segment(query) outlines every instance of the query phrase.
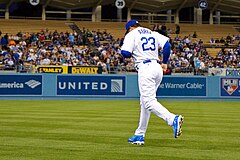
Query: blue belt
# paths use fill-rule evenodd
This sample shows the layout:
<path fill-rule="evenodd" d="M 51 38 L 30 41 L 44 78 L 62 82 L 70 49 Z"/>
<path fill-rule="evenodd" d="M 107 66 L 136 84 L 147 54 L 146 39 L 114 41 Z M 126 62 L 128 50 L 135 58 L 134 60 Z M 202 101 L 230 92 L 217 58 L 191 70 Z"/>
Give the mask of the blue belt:
<path fill-rule="evenodd" d="M 153 60 L 147 59 L 149 60 L 144 60 L 143 63 L 145 64 L 153 61 L 157 61 L 157 63 L 161 62 L 158 60 Z"/>

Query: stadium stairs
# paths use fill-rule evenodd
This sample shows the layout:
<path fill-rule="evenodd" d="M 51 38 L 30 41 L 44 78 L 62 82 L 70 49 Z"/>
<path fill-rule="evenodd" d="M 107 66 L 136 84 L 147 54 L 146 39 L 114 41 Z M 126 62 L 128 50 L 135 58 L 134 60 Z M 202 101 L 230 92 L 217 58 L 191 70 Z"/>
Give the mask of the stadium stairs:
<path fill-rule="evenodd" d="M 78 28 L 78 24 L 77 26 L 74 22 L 66 22 L 68 23 L 64 23 L 71 29 L 73 30 L 71 31 L 76 31 L 78 34 L 79 36 L 81 33 L 81 31 L 79 27 Z"/>

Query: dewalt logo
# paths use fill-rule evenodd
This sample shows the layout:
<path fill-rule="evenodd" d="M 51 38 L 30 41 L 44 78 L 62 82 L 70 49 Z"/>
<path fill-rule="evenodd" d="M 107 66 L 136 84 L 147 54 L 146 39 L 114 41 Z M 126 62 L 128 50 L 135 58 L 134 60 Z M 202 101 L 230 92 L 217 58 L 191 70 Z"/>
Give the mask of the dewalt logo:
<path fill-rule="evenodd" d="M 71 72 L 73 74 L 98 74 L 98 67 L 72 67 Z"/>

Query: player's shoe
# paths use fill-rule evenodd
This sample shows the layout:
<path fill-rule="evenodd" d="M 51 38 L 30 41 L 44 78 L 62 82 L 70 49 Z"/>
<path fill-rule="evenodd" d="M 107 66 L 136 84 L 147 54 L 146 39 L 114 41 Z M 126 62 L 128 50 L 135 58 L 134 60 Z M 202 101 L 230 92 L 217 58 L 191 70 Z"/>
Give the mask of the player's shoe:
<path fill-rule="evenodd" d="M 144 145 L 144 138 L 141 134 L 141 136 L 134 135 L 134 136 L 128 139 L 128 142 L 133 144 L 140 145 Z"/>
<path fill-rule="evenodd" d="M 172 127 L 173 127 L 174 135 L 175 138 L 177 138 L 181 135 L 182 131 L 182 126 L 184 119 L 184 117 L 180 115 L 176 115 L 178 116 L 175 116 Z"/>

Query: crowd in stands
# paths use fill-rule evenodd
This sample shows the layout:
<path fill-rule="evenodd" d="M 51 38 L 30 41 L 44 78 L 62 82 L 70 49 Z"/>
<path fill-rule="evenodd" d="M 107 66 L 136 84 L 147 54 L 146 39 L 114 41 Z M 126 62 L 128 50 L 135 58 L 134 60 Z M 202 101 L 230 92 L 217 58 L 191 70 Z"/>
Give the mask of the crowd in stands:
<path fill-rule="evenodd" d="M 55 65 L 78 66 L 78 65 L 89 66 L 93 65 L 102 66 L 104 73 L 115 73 L 120 71 L 135 72 L 134 65 L 132 58 L 124 59 L 123 58 L 120 53 L 120 49 L 123 39 L 114 39 L 112 35 L 106 31 L 99 31 L 101 30 L 93 31 L 84 28 L 78 33 L 75 31 L 71 32 L 65 32 L 51 31 L 47 29 L 41 31 L 37 33 L 19 32 L 15 35 L 8 35 L 7 33 L 3 34 L 0 31 L 0 65 L 4 65 L 5 69 L 11 69 L 28 64 L 35 66 L 40 65 Z M 217 67 L 215 68 L 231 67 L 240 68 L 240 42 L 236 48 L 226 48 L 219 49 L 219 53 L 214 56 L 209 55 L 207 49 L 203 46 L 204 42 L 200 39 L 197 39 L 197 32 L 193 33 L 195 34 L 182 37 L 178 35 L 170 39 L 172 46 L 172 53 L 170 59 L 168 71 L 164 74 L 170 74 L 173 72 L 194 72 L 194 74 L 202 74 L 207 71 L 208 67 Z M 167 36 L 173 32 L 164 25 L 160 26 L 162 27 L 155 26 L 154 30 Z M 240 35 L 235 36 L 230 34 L 224 39 L 224 43 L 234 43 L 235 40 L 240 40 Z M 217 40 L 211 39 L 209 43 L 218 43 Z M 176 27 L 180 33 L 180 25 L 176 26 Z"/>
<path fill-rule="evenodd" d="M 201 75 L 205 73 L 206 73 L 208 68 L 240 68 L 240 43 L 238 43 L 238 46 L 234 48 L 219 48 L 219 52 L 214 55 L 210 55 L 202 40 L 203 39 L 196 39 L 192 37 L 194 36 L 189 35 L 184 37 L 176 36 L 172 41 L 172 53 L 170 59 L 169 68 L 174 70 L 178 72 L 189 72 L 194 71 L 195 76 L 196 75 Z M 231 36 L 231 39 L 237 39 L 237 35 L 236 37 Z"/>
<path fill-rule="evenodd" d="M 229 34 L 224 38 L 224 37 L 213 39 L 215 38 L 211 38 L 209 42 L 212 44 L 220 43 L 225 44 L 234 44 L 237 39 L 237 41 L 240 40 L 240 35 L 235 35 L 237 36 Z"/>
<path fill-rule="evenodd" d="M 171 37 L 172 51 L 168 68 L 169 68 L 165 74 L 171 74 L 171 72 L 188 73 L 192 72 L 196 75 L 202 75 L 207 72 L 208 68 L 240 68 L 240 35 L 232 35 L 230 34 L 225 37 L 222 37 L 219 41 L 218 37 L 215 41 L 212 37 L 209 43 L 222 44 L 226 46 L 222 48 L 219 48 L 219 52 L 214 55 L 210 55 L 206 47 L 205 46 L 205 42 L 200 38 L 198 39 L 197 31 L 190 35 L 182 37 L 178 35 L 180 31 L 180 26 L 176 24 L 176 31 L 174 32 L 167 28 L 165 24 L 161 26 L 154 25 L 153 30 L 163 34 L 167 36 L 171 35 L 172 33 L 177 34 L 175 37 Z M 236 48 L 228 48 L 229 43 L 230 44 L 236 44 Z M 234 41 L 238 41 L 237 45 Z"/>
<path fill-rule="evenodd" d="M 42 30 L 40 32 L 36 33 L 19 32 L 18 34 L 14 35 L 8 35 L 7 33 L 1 37 L 0 58 L 0 64 L 5 65 L 5 69 L 10 69 L 20 65 L 29 64 L 34 65 L 60 65 L 73 66 L 82 65 L 86 66 L 95 65 L 102 66 L 104 72 L 114 72 L 115 70 L 126 69 L 131 68 L 132 64 L 132 60 L 123 60 L 120 54 L 119 46 L 122 40 L 118 39 L 114 40 L 111 34 L 104 31 L 103 32 L 97 31 L 90 31 L 84 28 L 80 33 L 73 31 L 73 33 L 65 32 L 65 33 L 56 31 Z"/>

